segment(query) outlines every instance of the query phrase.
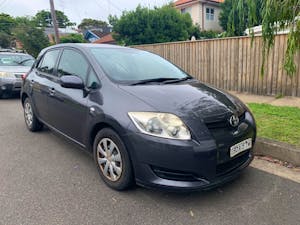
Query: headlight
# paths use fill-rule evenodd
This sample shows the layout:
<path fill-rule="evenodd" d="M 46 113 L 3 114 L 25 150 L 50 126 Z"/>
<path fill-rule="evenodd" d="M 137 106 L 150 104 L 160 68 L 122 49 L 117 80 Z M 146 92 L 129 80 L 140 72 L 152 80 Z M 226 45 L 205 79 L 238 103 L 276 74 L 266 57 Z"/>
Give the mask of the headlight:
<path fill-rule="evenodd" d="M 188 129 L 182 121 L 182 120 L 175 115 L 167 113 L 144 112 L 129 112 L 128 114 L 131 119 L 134 123 L 137 128 L 143 133 L 150 135 L 164 138 L 184 140 L 190 140 L 191 136 Z"/>
<path fill-rule="evenodd" d="M 0 78 L 15 78 L 14 74 L 9 72 L 0 72 Z"/>

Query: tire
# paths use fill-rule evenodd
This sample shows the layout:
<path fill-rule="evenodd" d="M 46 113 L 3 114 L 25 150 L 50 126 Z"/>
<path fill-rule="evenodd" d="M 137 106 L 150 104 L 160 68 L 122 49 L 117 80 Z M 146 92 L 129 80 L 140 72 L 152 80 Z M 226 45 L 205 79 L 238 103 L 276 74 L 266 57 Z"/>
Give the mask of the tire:
<path fill-rule="evenodd" d="M 93 147 L 94 157 L 95 162 L 100 176 L 105 183 L 111 188 L 115 190 L 121 191 L 132 187 L 134 179 L 132 167 L 129 155 L 123 142 L 119 136 L 116 132 L 109 128 L 104 128 L 98 132 L 95 138 Z M 107 147 L 105 149 L 105 142 Z"/>
<path fill-rule="evenodd" d="M 24 111 L 24 115 L 25 123 L 29 131 L 34 132 L 41 130 L 43 128 L 43 124 L 38 120 L 33 110 L 32 105 L 32 104 L 29 98 L 27 97 L 24 102 L 24 107 L 23 105 Z"/>
<path fill-rule="evenodd" d="M 0 90 L 0 99 L 4 99 L 8 96 L 6 96 L 6 91 Z"/>

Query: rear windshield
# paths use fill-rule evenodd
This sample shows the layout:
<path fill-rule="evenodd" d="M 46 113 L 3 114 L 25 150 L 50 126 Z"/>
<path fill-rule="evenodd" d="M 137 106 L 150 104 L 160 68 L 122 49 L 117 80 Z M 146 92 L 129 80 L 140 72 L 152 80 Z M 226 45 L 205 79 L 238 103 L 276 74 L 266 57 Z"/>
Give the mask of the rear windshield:
<path fill-rule="evenodd" d="M 92 48 L 91 51 L 100 65 L 103 69 L 106 74 L 112 79 L 123 83 L 127 83 L 150 79 L 167 78 L 176 78 L 180 79 L 189 76 L 171 63 L 159 56 L 148 52 L 134 49 L 126 49 L 98 48 Z"/>
<path fill-rule="evenodd" d="M 32 56 L 28 55 L 9 54 L 8 54 L 0 54 L 0 66 L 32 66 L 33 62 L 34 64 L 34 59 Z"/>

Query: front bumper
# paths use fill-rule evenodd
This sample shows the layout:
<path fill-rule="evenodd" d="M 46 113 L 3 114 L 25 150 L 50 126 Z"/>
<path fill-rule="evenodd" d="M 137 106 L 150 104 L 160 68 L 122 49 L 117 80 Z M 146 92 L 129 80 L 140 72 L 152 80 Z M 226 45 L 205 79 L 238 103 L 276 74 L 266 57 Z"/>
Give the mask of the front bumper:
<path fill-rule="evenodd" d="M 155 174 L 148 168 L 144 168 L 145 175 L 150 179 L 147 181 L 144 179 L 137 179 L 136 181 L 138 185 L 150 188 L 158 189 L 162 189 L 172 191 L 182 191 L 205 190 L 209 190 L 222 185 L 234 179 L 239 176 L 242 171 L 250 164 L 253 159 L 252 151 L 248 155 L 248 159 L 243 163 L 229 173 L 211 180 L 204 179 L 198 178 L 198 180 L 192 181 L 185 181 L 165 179 L 160 177 Z"/>
<path fill-rule="evenodd" d="M 254 146 L 256 134 L 256 128 L 253 120 L 247 121 L 248 125 L 247 129 L 235 137 L 230 140 L 226 138 L 222 141 L 217 141 L 213 136 L 210 140 L 204 141 L 189 140 L 189 141 L 174 140 L 159 138 L 139 133 L 129 132 L 123 139 L 129 150 L 132 158 L 135 173 L 136 183 L 142 186 L 153 188 L 167 189 L 172 191 L 193 190 L 203 190 L 213 188 L 229 181 L 233 179 L 239 175 L 241 171 L 249 165 L 253 159 L 253 154 L 252 149 L 243 152 L 230 159 L 229 148 L 235 144 L 240 142 L 248 138 L 252 138 Z"/>
<path fill-rule="evenodd" d="M 22 83 L 22 79 L 16 78 L 0 78 L 0 92 L 4 93 L 16 92 L 20 92 L 21 90 Z"/>

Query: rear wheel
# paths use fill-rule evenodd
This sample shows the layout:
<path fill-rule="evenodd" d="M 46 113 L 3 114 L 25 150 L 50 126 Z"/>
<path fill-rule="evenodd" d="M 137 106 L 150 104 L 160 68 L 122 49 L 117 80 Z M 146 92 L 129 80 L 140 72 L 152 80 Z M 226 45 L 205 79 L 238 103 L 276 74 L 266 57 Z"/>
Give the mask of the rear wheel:
<path fill-rule="evenodd" d="M 39 121 L 34 113 L 32 106 L 32 104 L 29 98 L 26 98 L 24 102 L 24 107 L 23 105 L 24 111 L 24 117 L 26 125 L 29 130 L 33 132 L 41 130 L 43 126 L 44 125 L 40 122 Z"/>
<path fill-rule="evenodd" d="M 6 91 L 2 90 L 1 91 L 1 86 L 0 89 L 0 99 L 4 99 L 7 98 L 7 94 Z"/>
<path fill-rule="evenodd" d="M 94 156 L 95 162 L 97 166 L 98 171 L 103 181 L 110 187 L 116 190 L 123 190 L 127 189 L 133 185 L 133 174 L 132 167 L 128 153 L 124 144 L 118 134 L 111 129 L 105 128 L 98 132 L 95 139 L 93 148 L 94 150 Z"/>

